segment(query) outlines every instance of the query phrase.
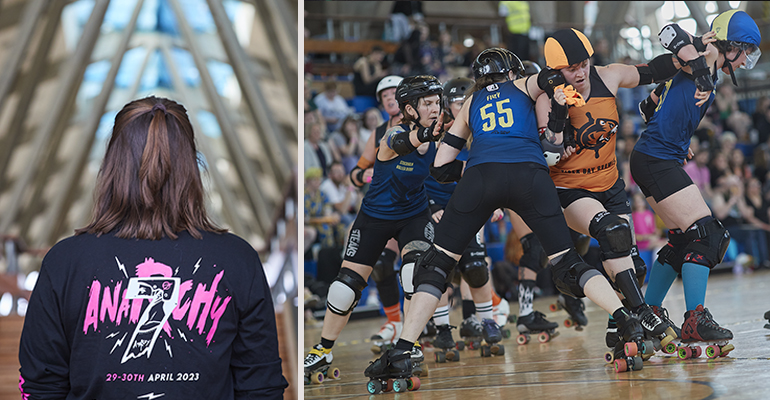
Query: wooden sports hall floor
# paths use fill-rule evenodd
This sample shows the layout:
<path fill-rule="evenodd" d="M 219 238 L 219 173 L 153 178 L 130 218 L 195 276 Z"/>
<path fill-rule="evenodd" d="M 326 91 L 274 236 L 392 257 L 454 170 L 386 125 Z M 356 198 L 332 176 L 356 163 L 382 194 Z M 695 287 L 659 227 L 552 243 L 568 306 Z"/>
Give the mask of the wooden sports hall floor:
<path fill-rule="evenodd" d="M 729 272 L 714 273 L 710 279 L 705 303 L 719 323 L 734 332 L 734 349 L 727 357 L 708 360 L 703 354 L 699 359 L 680 360 L 674 356 L 659 352 L 638 371 L 616 373 L 602 358 L 607 349 L 604 341 L 607 313 L 585 299 L 589 323 L 582 332 L 559 326 L 560 335 L 541 345 L 536 340 L 521 346 L 515 342 L 516 330 L 512 325 L 512 337 L 504 340 L 505 356 L 481 358 L 478 351 L 462 350 L 460 362 L 436 364 L 433 349 L 424 349 L 429 373 L 422 381 L 420 390 L 412 392 L 369 395 L 365 388 L 368 380 L 363 374 L 364 368 L 375 358 L 368 339 L 384 321 L 385 317 L 351 321 L 335 345 L 333 366 L 341 369 L 341 378 L 304 386 L 304 399 L 418 399 L 423 400 L 482 399 L 613 399 L 770 399 L 770 329 L 765 329 L 764 313 L 770 309 L 770 270 L 760 270 L 750 274 L 734 275 Z M 664 302 L 674 323 L 681 324 L 685 308 L 681 281 L 677 279 Z M 535 309 L 545 313 L 548 319 L 561 324 L 567 315 L 565 311 L 550 312 L 548 306 L 556 300 L 555 296 L 535 299 Z M 304 331 L 304 355 L 320 338 L 320 327 L 306 327 Z M 455 308 L 450 315 L 452 324 L 460 326 L 461 309 Z M 510 305 L 513 313 L 518 313 L 518 302 Z M 460 340 L 457 330 L 452 330 L 456 340 Z"/>

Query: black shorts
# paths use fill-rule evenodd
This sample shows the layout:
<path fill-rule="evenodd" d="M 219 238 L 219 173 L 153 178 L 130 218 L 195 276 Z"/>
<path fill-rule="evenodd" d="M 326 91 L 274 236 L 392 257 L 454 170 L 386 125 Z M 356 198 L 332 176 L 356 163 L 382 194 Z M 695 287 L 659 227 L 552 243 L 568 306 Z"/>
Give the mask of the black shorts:
<path fill-rule="evenodd" d="M 619 177 L 615 184 L 609 189 L 603 192 L 594 192 L 582 189 L 575 189 L 557 188 L 558 193 L 562 208 L 566 209 L 571 204 L 577 200 L 583 198 L 592 198 L 600 202 L 606 210 L 615 215 L 622 215 L 631 214 L 632 210 L 625 189 L 624 181 Z"/>
<path fill-rule="evenodd" d="M 673 160 L 664 160 L 636 151 L 632 151 L 630 158 L 630 171 L 634 180 L 646 198 L 652 196 L 657 203 L 675 193 L 693 184 L 692 179 L 683 168 L 683 166 L 680 162 Z"/>
<path fill-rule="evenodd" d="M 490 217 L 495 210 L 508 208 L 518 213 L 540 240 L 547 254 L 553 254 L 572 247 L 572 240 L 563 215 L 554 184 L 550 177 L 546 166 L 535 163 L 486 163 L 473 166 L 465 171 L 454 192 L 436 229 L 435 244 L 455 254 L 462 254 L 480 229 Z"/>
<path fill-rule="evenodd" d="M 350 231 L 343 255 L 343 260 L 370 266 L 374 266 L 388 241 L 393 237 L 397 240 L 400 251 L 408 243 L 414 241 L 422 241 L 428 244 L 432 243 L 434 236 L 434 227 L 426 202 L 426 208 L 424 212 L 409 218 L 400 220 L 388 220 L 372 217 L 360 211 L 352 225 Z"/>

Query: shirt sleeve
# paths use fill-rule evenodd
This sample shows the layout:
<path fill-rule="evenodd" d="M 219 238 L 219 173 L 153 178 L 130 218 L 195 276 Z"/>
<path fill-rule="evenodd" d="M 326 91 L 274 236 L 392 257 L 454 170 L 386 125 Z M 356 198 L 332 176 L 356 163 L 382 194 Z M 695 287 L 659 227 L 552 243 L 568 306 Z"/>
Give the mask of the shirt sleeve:
<path fill-rule="evenodd" d="M 70 391 L 69 372 L 70 347 L 65 332 L 61 315 L 61 306 L 44 260 L 39 277 L 29 301 L 20 342 L 19 357 L 20 367 L 20 388 L 23 399 L 61 399 L 67 397 Z"/>
<path fill-rule="evenodd" d="M 233 343 L 231 363 L 231 369 L 234 379 L 235 399 L 239 400 L 254 399 L 283 399 L 284 389 L 289 385 L 282 373 L 275 318 L 275 313 L 269 287 L 266 280 L 261 263 L 257 258 L 257 270 L 245 307 L 239 310 L 240 318 L 237 335 Z"/>

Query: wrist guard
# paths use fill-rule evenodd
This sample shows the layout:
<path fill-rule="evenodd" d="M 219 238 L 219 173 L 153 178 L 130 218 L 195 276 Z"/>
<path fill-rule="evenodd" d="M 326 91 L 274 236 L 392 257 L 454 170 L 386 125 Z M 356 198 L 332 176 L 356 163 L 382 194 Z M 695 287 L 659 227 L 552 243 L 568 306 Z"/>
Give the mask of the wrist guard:
<path fill-rule="evenodd" d="M 714 84 L 709 67 L 704 56 L 701 56 L 689 62 L 688 64 L 692 69 L 692 76 L 697 88 L 701 91 L 705 92 L 714 90 Z"/>
<path fill-rule="evenodd" d="M 438 141 L 442 135 L 433 136 L 433 131 L 438 121 L 436 120 L 428 127 L 422 127 L 420 126 L 417 130 L 417 137 L 420 142 L 423 143 L 431 141 Z"/>
<path fill-rule="evenodd" d="M 550 99 L 552 98 L 554 93 L 555 88 L 561 85 L 567 83 L 560 71 L 554 69 L 546 68 L 541 70 L 538 74 L 537 79 L 538 87 L 546 92 Z"/>
<path fill-rule="evenodd" d="M 566 124 L 568 113 L 568 105 L 561 105 L 553 99 L 551 99 L 551 110 L 548 115 L 548 129 L 556 133 L 563 132 Z"/>

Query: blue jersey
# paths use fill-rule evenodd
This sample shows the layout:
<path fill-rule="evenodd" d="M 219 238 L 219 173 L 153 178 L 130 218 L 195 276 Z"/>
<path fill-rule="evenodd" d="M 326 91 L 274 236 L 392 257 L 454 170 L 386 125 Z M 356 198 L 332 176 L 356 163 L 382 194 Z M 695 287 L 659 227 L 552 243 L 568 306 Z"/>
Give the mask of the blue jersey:
<path fill-rule="evenodd" d="M 473 93 L 470 107 L 468 124 L 473 134 L 468 161 L 466 168 L 488 162 L 512 163 L 525 162 L 534 162 L 547 166 L 543 153 L 538 134 L 534 103 L 527 95 L 516 87 L 512 81 L 491 84 L 483 89 Z"/>
<path fill-rule="evenodd" d="M 653 116 L 634 147 L 634 150 L 659 159 L 682 161 L 687 157 L 691 138 L 714 99 L 715 95 L 713 90 L 706 103 L 698 107 L 693 96 L 696 90 L 696 86 L 690 75 L 680 70 L 673 78 L 666 82 L 665 87 Z"/>
<path fill-rule="evenodd" d="M 452 182 L 444 184 L 440 183 L 432 176 L 428 176 L 425 182 L 426 189 L 431 202 L 439 205 L 443 208 L 445 208 L 449 200 L 457 185 L 457 182 Z M 461 150 L 456 159 L 462 161 L 467 161 L 468 157 L 468 149 L 467 146 Z"/>
<path fill-rule="evenodd" d="M 400 156 L 388 161 L 382 161 L 376 159 L 371 183 L 362 202 L 361 210 L 370 216 L 381 219 L 392 220 L 406 219 L 425 211 L 428 207 L 428 197 L 424 183 L 429 174 L 429 167 L 435 158 L 436 146 L 435 142 L 430 142 L 428 150 L 425 154 L 421 154 L 416 150 L 405 156 Z M 410 130 L 409 126 L 401 124 L 402 129 Z"/>

